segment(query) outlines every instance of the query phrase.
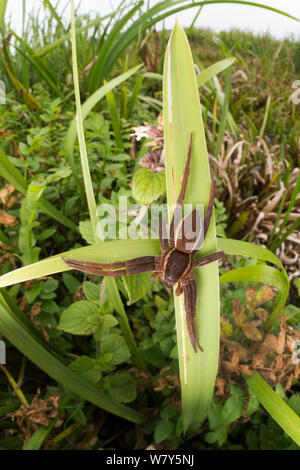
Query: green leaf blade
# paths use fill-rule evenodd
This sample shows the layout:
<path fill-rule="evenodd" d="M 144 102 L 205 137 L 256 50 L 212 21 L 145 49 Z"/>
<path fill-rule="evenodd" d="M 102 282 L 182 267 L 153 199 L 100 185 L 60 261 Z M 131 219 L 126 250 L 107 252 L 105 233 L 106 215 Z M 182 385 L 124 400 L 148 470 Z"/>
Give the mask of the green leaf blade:
<path fill-rule="evenodd" d="M 205 138 L 193 61 L 190 49 L 184 32 L 177 23 L 172 33 L 165 57 L 163 98 L 164 104 L 165 147 L 168 208 L 174 205 L 180 191 L 181 179 L 186 161 L 191 131 L 193 138 L 190 175 L 185 199 L 185 203 L 199 204 L 203 203 L 207 205 L 210 191 L 210 173 Z M 197 287 L 197 311 L 196 320 L 197 328 L 200 333 L 200 343 L 205 352 L 195 353 L 190 343 L 186 327 L 183 296 L 175 297 L 176 324 L 182 395 L 182 404 L 183 426 L 184 430 L 196 431 L 205 418 L 212 396 L 217 369 L 219 350 L 219 291 L 218 268 L 217 263 L 212 263 L 195 271 Z M 216 251 L 216 239 L 214 217 L 212 217 L 210 227 L 204 243 L 203 251 L 212 252 Z"/>
<path fill-rule="evenodd" d="M 264 407 L 272 417 L 296 443 L 300 446 L 300 417 L 279 397 L 257 372 L 255 374 L 251 376 L 243 375 L 251 392 L 256 396 Z"/>

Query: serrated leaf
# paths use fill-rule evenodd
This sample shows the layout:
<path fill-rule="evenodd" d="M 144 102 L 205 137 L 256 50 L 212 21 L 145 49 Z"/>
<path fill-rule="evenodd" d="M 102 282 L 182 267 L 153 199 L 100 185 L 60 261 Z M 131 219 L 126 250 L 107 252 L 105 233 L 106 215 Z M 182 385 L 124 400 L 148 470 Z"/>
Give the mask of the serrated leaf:
<path fill-rule="evenodd" d="M 41 283 L 35 283 L 33 287 L 25 292 L 25 295 L 27 300 L 30 304 L 34 302 L 37 297 L 41 292 L 43 288 L 43 284 Z"/>
<path fill-rule="evenodd" d="M 137 171 L 133 179 L 132 186 L 132 195 L 135 201 L 143 205 L 148 205 L 159 198 L 163 194 L 165 193 L 165 176 L 163 172 L 155 172 L 147 168 L 143 168 Z"/>
<path fill-rule="evenodd" d="M 115 334 L 110 334 L 103 342 L 101 346 L 101 354 L 112 353 L 112 358 L 111 362 L 114 366 L 122 363 L 126 361 L 130 358 L 130 353 L 126 343 L 123 337 L 119 335 Z"/>
<path fill-rule="evenodd" d="M 87 356 L 80 356 L 71 363 L 69 365 L 70 370 L 77 373 L 89 382 L 94 384 L 98 383 L 101 377 L 100 366 L 96 359 L 93 359 Z"/>
<path fill-rule="evenodd" d="M 102 316 L 101 319 L 102 324 L 107 328 L 110 328 L 117 325 L 118 324 L 118 320 L 112 315 L 109 314 Z"/>
<path fill-rule="evenodd" d="M 135 400 L 137 395 L 136 384 L 135 380 L 129 372 L 123 371 L 124 372 L 117 373 L 109 377 L 110 387 L 108 390 L 109 396 L 110 394 L 114 400 L 124 403 L 129 403 Z"/>
<path fill-rule="evenodd" d="M 160 413 L 161 418 L 167 420 L 173 420 L 177 417 L 179 413 L 179 408 L 172 404 L 168 404 L 170 405 L 165 406 Z"/>
<path fill-rule="evenodd" d="M 136 302 L 145 296 L 148 291 L 150 287 L 151 283 L 150 279 L 151 273 L 143 273 L 129 276 L 121 276 L 129 299 L 127 304 L 130 305 Z"/>
<path fill-rule="evenodd" d="M 86 298 L 90 301 L 99 301 L 100 295 L 100 285 L 87 281 L 86 280 L 83 284 L 83 291 Z"/>
<path fill-rule="evenodd" d="M 52 293 L 53 292 L 57 289 L 58 285 L 58 280 L 54 279 L 48 279 L 43 285 L 43 293 L 48 294 Z"/>
<path fill-rule="evenodd" d="M 87 301 L 80 301 L 73 304 L 63 311 L 59 322 L 58 329 L 62 330 L 69 333 L 80 335 L 88 335 L 93 333 L 96 328 L 94 324 L 89 323 L 88 318 L 97 313 L 98 311 L 97 307 L 94 303 Z"/>

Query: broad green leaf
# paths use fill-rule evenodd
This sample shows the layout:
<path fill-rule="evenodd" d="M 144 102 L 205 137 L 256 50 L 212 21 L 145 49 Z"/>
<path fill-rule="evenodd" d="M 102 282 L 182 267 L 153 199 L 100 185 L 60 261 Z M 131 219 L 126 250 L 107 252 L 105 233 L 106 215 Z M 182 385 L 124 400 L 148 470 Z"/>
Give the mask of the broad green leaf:
<path fill-rule="evenodd" d="M 226 401 L 223 407 L 222 412 L 222 416 L 224 424 L 228 425 L 233 422 L 235 421 L 241 416 L 243 408 L 243 401 L 239 398 L 236 396 L 230 396 Z"/>
<path fill-rule="evenodd" d="M 77 290 L 80 285 L 80 283 L 77 278 L 76 278 L 72 275 L 69 273 L 63 273 L 63 281 L 70 294 L 73 295 L 75 294 Z"/>
<path fill-rule="evenodd" d="M 83 291 L 86 298 L 90 301 L 99 301 L 100 297 L 100 285 L 87 281 L 86 280 L 83 284 Z"/>
<path fill-rule="evenodd" d="M 193 133 L 190 174 L 184 203 L 198 204 L 202 203 L 207 206 L 210 189 L 210 173 L 197 84 L 192 56 L 186 36 L 181 27 L 176 23 L 171 35 L 165 56 L 163 90 L 164 125 L 167 198 L 170 217 L 180 190 L 191 134 Z M 219 286 L 218 263 L 212 263 L 195 270 L 197 293 L 196 323 L 199 336 L 199 341 L 204 351 L 195 353 L 190 342 L 186 326 L 186 316 L 184 308 L 183 295 L 178 297 L 174 294 L 178 351 L 182 397 L 182 418 L 184 432 L 192 432 L 199 428 L 206 416 L 213 392 L 218 363 L 219 349 Z M 216 242 L 215 221 L 213 215 L 210 226 L 200 253 L 216 251 Z"/>
<path fill-rule="evenodd" d="M 107 390 L 109 395 L 114 399 L 122 403 L 129 403 L 135 400 L 137 395 L 136 382 L 130 373 L 126 371 L 122 371 L 124 372 L 115 373 L 112 375 L 107 377 L 109 380 L 108 385 L 109 383 L 109 387 Z"/>
<path fill-rule="evenodd" d="M 259 409 L 260 403 L 258 399 L 254 394 L 250 393 L 249 403 L 248 404 L 247 408 L 243 413 L 243 415 L 247 416 L 251 416 L 254 413 Z"/>
<path fill-rule="evenodd" d="M 60 318 L 58 329 L 62 330 L 69 333 L 80 335 L 88 335 L 93 333 L 96 328 L 94 323 L 88 320 L 93 315 L 97 314 L 98 310 L 97 306 L 92 302 L 82 300 L 84 301 L 79 301 L 72 304 L 66 309 L 63 312 Z"/>
<path fill-rule="evenodd" d="M 151 285 L 150 277 L 151 273 L 142 273 L 136 275 L 126 276 L 122 276 L 125 288 L 128 295 L 129 300 L 128 301 L 128 306 L 135 302 L 143 298 L 147 293 Z"/>
<path fill-rule="evenodd" d="M 136 173 L 133 179 L 132 186 L 132 195 L 135 201 L 143 205 L 149 205 L 161 196 L 165 191 L 165 176 L 163 172 L 155 172 L 147 168 L 140 168 Z"/>
<path fill-rule="evenodd" d="M 174 429 L 174 423 L 171 421 L 166 420 L 162 419 L 158 423 L 155 428 L 154 433 L 154 439 L 157 444 L 165 440 L 172 435 L 173 435 Z"/>
<path fill-rule="evenodd" d="M 93 384 L 99 383 L 101 377 L 100 366 L 96 359 L 91 358 L 87 356 L 80 356 L 71 363 L 68 366 L 71 371 L 77 373 L 81 376 L 87 381 Z"/>
<path fill-rule="evenodd" d="M 119 335 L 115 334 L 110 334 L 103 342 L 101 346 L 101 354 L 111 353 L 113 355 L 111 363 L 115 365 L 121 364 L 126 361 L 130 358 L 130 353 L 125 341 L 123 337 Z"/>

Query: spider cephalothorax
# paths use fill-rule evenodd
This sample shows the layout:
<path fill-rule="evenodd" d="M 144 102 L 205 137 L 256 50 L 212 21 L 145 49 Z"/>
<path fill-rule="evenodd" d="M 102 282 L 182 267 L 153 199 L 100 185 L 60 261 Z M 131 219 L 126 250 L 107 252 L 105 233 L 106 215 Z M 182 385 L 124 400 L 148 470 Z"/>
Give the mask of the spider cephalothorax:
<path fill-rule="evenodd" d="M 168 240 L 166 233 L 166 223 L 161 217 L 159 221 L 159 234 L 162 256 L 147 256 L 110 264 L 104 263 L 87 262 L 63 258 L 66 264 L 71 268 L 91 274 L 114 277 L 154 271 L 151 279 L 160 276 L 162 281 L 171 287 L 177 284 L 176 295 L 184 294 L 187 328 L 191 343 L 195 351 L 202 349 L 199 343 L 195 320 L 196 314 L 197 290 L 193 269 L 221 259 L 225 256 L 223 251 L 217 252 L 196 260 L 194 258 L 201 245 L 200 241 L 205 238 L 209 225 L 213 209 L 215 182 L 212 180 L 208 207 L 202 224 L 198 210 L 195 209 L 175 225 L 175 215 L 181 210 L 185 194 L 190 168 L 190 163 L 192 148 L 192 134 L 191 136 L 181 189 L 170 226 L 170 235 Z M 198 232 L 190 236 L 194 227 L 198 227 Z"/>

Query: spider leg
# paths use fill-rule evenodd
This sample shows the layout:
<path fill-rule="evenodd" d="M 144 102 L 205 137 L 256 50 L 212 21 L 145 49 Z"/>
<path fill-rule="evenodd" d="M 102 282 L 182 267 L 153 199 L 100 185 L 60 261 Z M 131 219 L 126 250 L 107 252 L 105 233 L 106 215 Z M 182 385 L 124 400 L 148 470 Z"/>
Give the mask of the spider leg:
<path fill-rule="evenodd" d="M 206 212 L 204 219 L 204 238 L 205 238 L 210 222 L 211 217 L 212 215 L 214 203 L 215 189 L 216 184 L 214 179 L 212 179 L 211 184 L 211 186 L 209 200 Z"/>
<path fill-rule="evenodd" d="M 184 298 L 186 314 L 186 320 L 187 328 L 190 340 L 195 352 L 198 350 L 203 351 L 203 348 L 200 346 L 198 336 L 196 325 L 196 313 L 197 291 L 196 282 L 193 273 L 182 279 L 182 286 L 184 294 Z"/>
<path fill-rule="evenodd" d="M 151 275 L 150 279 L 153 280 L 162 275 L 164 273 L 161 271 L 155 271 L 157 272 L 153 272 L 155 273 Z"/>
<path fill-rule="evenodd" d="M 204 257 L 193 261 L 193 268 L 196 268 L 210 263 L 216 261 L 223 259 L 226 256 L 224 252 L 222 251 L 218 252 L 217 252 Z"/>
<path fill-rule="evenodd" d="M 178 283 L 175 293 L 178 297 L 179 296 L 182 294 L 183 290 L 182 284 L 180 280 L 179 279 Z"/>
<path fill-rule="evenodd" d="M 65 263 L 71 268 L 76 269 L 83 272 L 102 276 L 115 277 L 152 271 L 156 271 L 159 266 L 160 268 L 160 257 L 148 256 L 120 262 L 107 264 L 105 263 L 98 263 L 75 260 L 62 258 Z M 117 268 L 122 268 L 124 269 L 110 270 L 106 269 L 115 269 Z"/>
<path fill-rule="evenodd" d="M 181 214 L 181 206 L 182 206 L 185 195 L 188 179 L 188 178 L 190 171 L 190 164 L 192 149 L 192 132 L 190 136 L 190 141 L 188 151 L 187 159 L 185 167 L 184 172 L 181 189 L 176 204 L 174 211 L 172 220 L 170 226 L 170 245 L 174 247 L 174 230 L 175 214 L 179 209 L 180 211 L 180 216 Z"/>

